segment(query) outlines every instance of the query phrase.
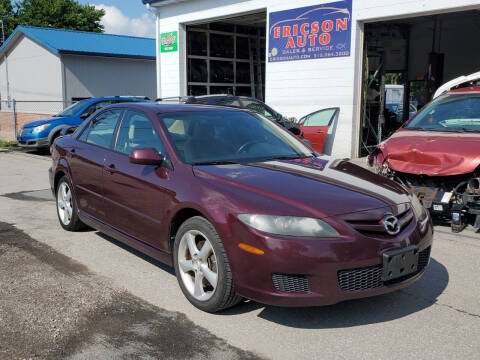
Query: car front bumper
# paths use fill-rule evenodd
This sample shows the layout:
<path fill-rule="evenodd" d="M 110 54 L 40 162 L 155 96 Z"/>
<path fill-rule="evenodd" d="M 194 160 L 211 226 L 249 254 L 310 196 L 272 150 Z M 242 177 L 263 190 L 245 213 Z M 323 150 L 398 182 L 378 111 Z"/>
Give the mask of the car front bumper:
<path fill-rule="evenodd" d="M 230 263 L 237 292 L 244 297 L 266 304 L 282 306 L 318 306 L 329 305 L 351 299 L 367 297 L 388 293 L 410 285 L 422 276 L 428 266 L 433 236 L 433 228 L 430 216 L 427 214 L 422 222 L 414 221 L 403 230 L 401 234 L 393 238 L 380 238 L 366 237 L 359 233 L 353 236 L 343 237 L 335 240 L 315 239 L 298 239 L 270 236 L 251 229 L 242 224 L 235 224 L 232 232 L 237 240 L 264 250 L 264 256 L 247 253 L 236 246 L 229 249 L 233 253 Z M 386 251 L 406 248 L 414 245 L 419 253 L 418 269 L 415 273 L 387 282 L 381 281 L 383 255 Z"/>
<path fill-rule="evenodd" d="M 49 141 L 48 137 L 40 138 L 30 138 L 26 139 L 26 138 L 19 137 L 17 140 L 19 146 L 23 148 L 34 149 L 48 148 L 50 144 L 49 145 Z"/>

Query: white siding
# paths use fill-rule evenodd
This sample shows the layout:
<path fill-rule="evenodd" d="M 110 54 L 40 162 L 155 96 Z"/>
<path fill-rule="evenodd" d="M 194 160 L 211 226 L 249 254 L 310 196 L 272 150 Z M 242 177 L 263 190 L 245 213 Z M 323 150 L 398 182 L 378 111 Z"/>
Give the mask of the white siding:
<path fill-rule="evenodd" d="M 8 52 L 7 56 L 0 59 L 0 94 L 2 102 L 8 100 L 8 97 L 21 101 L 63 101 L 62 92 L 62 87 L 61 64 L 59 57 L 27 37 L 22 36 Z M 52 111 L 51 104 L 41 104 L 37 103 L 34 107 L 33 104 L 22 104 L 20 110 L 36 112 L 44 112 L 48 113 Z M 6 62 L 8 62 L 9 91 L 7 91 L 7 66 Z"/>
<path fill-rule="evenodd" d="M 360 97 L 362 61 L 363 27 L 364 22 L 439 13 L 444 12 L 480 8 L 480 0 L 353 0 L 351 57 L 272 63 L 266 63 L 266 102 L 284 115 L 299 117 L 318 109 L 337 106 L 341 108 L 332 154 L 339 157 L 348 157 L 356 155 L 358 144 L 358 131 L 360 115 Z M 158 91 L 163 97 L 185 95 L 185 75 L 186 69 L 184 24 L 203 22 L 267 9 L 267 20 L 270 12 L 321 4 L 334 1 L 310 0 L 256 0 L 244 1 L 222 0 L 192 0 L 164 6 L 159 8 L 159 32 L 179 31 L 179 52 L 163 53 L 157 63 L 158 67 L 160 87 Z"/>
<path fill-rule="evenodd" d="M 67 55 L 61 56 L 65 67 L 65 82 L 66 86 L 65 93 L 67 100 L 80 97 L 95 97 L 121 95 L 146 96 L 154 99 L 156 95 L 156 71 L 155 60 L 127 59 L 123 59 L 111 57 L 106 57 Z"/>

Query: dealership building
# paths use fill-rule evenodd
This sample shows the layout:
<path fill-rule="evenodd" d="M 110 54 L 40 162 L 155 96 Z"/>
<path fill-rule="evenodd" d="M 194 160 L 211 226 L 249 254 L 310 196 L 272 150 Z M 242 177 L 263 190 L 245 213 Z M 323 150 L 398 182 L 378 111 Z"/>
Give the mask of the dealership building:
<path fill-rule="evenodd" d="M 157 97 L 167 97 L 226 93 L 259 98 L 286 116 L 298 118 L 320 109 L 340 107 L 339 116 L 331 122 L 327 142 L 332 145 L 323 151 L 341 157 L 362 156 L 428 101 L 441 84 L 458 76 L 480 71 L 480 43 L 476 38 L 480 28 L 480 0 L 351 0 L 339 1 L 301 0 L 142 0 L 157 17 Z"/>

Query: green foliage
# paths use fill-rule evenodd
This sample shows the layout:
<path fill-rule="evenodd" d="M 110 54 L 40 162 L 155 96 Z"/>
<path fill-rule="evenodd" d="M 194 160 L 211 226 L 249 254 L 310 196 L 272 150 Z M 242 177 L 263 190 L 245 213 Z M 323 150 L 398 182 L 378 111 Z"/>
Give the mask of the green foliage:
<path fill-rule="evenodd" d="M 12 4 L 10 0 L 0 0 L 0 19 L 3 20 L 5 33 L 5 39 L 10 35 L 18 24 L 15 17 L 15 13 Z"/>
<path fill-rule="evenodd" d="M 0 149 L 14 149 L 18 148 L 17 142 L 15 141 L 5 141 L 0 139 Z"/>
<path fill-rule="evenodd" d="M 103 32 L 103 27 L 100 21 L 105 14 L 104 10 L 97 10 L 93 5 L 81 5 L 75 0 L 18 0 L 13 2 L 9 0 L 0 0 L 0 16 L 5 25 L 5 37 L 7 38 L 17 25 L 24 25 L 65 29 L 98 32 Z"/>

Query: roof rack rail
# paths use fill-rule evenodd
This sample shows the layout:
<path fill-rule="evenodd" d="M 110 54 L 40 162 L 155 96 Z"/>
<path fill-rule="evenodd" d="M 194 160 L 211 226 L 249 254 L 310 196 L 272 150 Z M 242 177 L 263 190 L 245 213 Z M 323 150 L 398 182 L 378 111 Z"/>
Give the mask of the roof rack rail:
<path fill-rule="evenodd" d="M 151 100 L 148 96 L 134 95 L 114 95 L 112 96 L 106 96 L 104 97 L 121 98 L 129 98 L 138 99 Z"/>
<path fill-rule="evenodd" d="M 190 96 L 175 96 L 171 97 L 167 97 L 159 98 L 155 99 L 155 102 L 171 102 L 180 103 L 184 103 L 189 100 L 187 99 L 193 98 Z"/>

